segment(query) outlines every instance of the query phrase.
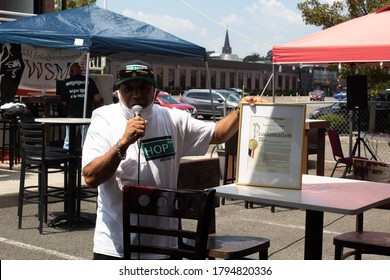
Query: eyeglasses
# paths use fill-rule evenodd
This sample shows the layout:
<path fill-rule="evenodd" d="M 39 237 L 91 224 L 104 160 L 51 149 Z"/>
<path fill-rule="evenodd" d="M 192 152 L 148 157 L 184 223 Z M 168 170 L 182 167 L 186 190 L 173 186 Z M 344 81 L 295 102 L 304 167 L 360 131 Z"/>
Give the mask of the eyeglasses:
<path fill-rule="evenodd" d="M 119 73 L 119 79 L 122 79 L 130 77 L 142 77 L 154 79 L 154 75 L 152 70 L 147 66 L 143 65 L 127 65 L 125 70 L 121 70 Z"/>
<path fill-rule="evenodd" d="M 156 87 L 156 83 L 152 69 L 145 65 L 127 65 L 125 70 L 123 70 L 119 71 L 119 81 L 117 82 L 117 86 L 126 81 L 133 80 L 144 80 L 150 83 Z"/>

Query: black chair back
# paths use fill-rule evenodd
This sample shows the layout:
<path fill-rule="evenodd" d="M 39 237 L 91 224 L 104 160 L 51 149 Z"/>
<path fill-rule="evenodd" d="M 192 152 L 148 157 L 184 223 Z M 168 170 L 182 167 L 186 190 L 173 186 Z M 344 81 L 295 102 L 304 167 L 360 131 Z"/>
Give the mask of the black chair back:
<path fill-rule="evenodd" d="M 143 186 L 125 185 L 123 188 L 123 237 L 124 259 L 141 258 L 145 258 L 145 254 L 152 254 L 156 257 L 175 259 L 206 259 L 206 253 L 211 213 L 214 206 L 215 190 L 187 190 L 171 189 Z M 145 238 L 171 239 L 175 243 L 174 247 L 170 242 L 149 243 L 144 240 Z M 157 220 L 165 218 L 173 218 L 175 222 L 170 221 L 164 224 L 164 227 L 160 226 L 153 222 L 145 222 L 149 219 Z M 184 239 L 193 240 L 195 247 L 183 248 L 175 244 L 182 244 Z M 179 219 L 182 225 L 185 220 L 195 221 L 196 225 L 189 228 L 185 228 L 179 225 Z M 135 239 L 130 237 L 136 233 Z"/>
<path fill-rule="evenodd" d="M 45 159 L 45 126 L 41 123 L 29 122 L 25 122 L 21 121 L 19 124 L 19 136 L 22 153 L 22 158 L 30 158 L 36 156 L 40 156 L 40 160 Z"/>

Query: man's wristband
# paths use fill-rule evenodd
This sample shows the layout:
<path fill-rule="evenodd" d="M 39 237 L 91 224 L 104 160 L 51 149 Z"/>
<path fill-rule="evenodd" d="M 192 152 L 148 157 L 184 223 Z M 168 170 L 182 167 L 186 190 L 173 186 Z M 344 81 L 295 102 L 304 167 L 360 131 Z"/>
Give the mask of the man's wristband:
<path fill-rule="evenodd" d="M 116 144 L 116 148 L 118 156 L 120 160 L 125 160 L 126 158 L 126 153 L 122 154 L 122 152 L 119 145 L 119 139 Z"/>
<path fill-rule="evenodd" d="M 235 111 L 237 115 L 238 119 L 240 116 L 240 108 L 238 105 L 235 109 Z"/>

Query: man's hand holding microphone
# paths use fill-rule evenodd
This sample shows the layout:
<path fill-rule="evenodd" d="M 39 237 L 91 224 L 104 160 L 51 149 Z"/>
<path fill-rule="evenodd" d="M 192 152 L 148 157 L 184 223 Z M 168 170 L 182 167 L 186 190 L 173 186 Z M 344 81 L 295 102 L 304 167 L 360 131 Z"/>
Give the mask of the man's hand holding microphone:
<path fill-rule="evenodd" d="M 142 118 L 141 115 L 142 107 L 139 105 L 134 105 L 132 108 L 134 114 L 134 118 L 129 119 L 127 122 L 126 128 L 124 133 L 121 139 L 119 144 L 121 148 L 121 149 L 126 150 L 132 144 L 136 142 L 138 142 L 138 148 L 140 148 L 141 142 L 141 138 L 145 135 L 145 131 L 148 121 Z"/>

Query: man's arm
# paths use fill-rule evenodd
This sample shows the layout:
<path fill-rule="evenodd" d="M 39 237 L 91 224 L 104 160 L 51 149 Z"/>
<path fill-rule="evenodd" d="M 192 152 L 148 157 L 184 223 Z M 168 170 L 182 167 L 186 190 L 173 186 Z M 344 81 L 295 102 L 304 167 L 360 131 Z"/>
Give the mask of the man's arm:
<path fill-rule="evenodd" d="M 102 99 L 100 93 L 98 93 L 94 95 L 93 98 L 93 108 L 95 109 L 101 106 L 102 104 Z"/>
<path fill-rule="evenodd" d="M 228 140 L 237 132 L 239 125 L 239 116 L 240 110 L 234 110 L 225 117 L 217 122 L 213 136 L 209 144 L 219 144 L 224 143 Z M 255 96 L 247 96 L 242 99 L 242 101 L 249 103 L 250 106 L 254 106 L 256 102 L 257 103 L 268 103 L 268 101 Z"/>
<path fill-rule="evenodd" d="M 128 120 L 127 123 L 126 128 L 121 138 L 103 155 L 94 159 L 88 164 L 83 168 L 83 173 L 84 179 L 87 185 L 91 187 L 97 187 L 101 184 L 110 179 L 115 173 L 121 161 L 126 158 L 126 152 L 129 146 L 137 141 L 137 139 L 144 136 L 145 130 L 147 124 L 147 120 L 145 120 L 140 117 L 136 117 Z"/>

